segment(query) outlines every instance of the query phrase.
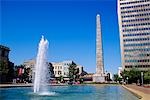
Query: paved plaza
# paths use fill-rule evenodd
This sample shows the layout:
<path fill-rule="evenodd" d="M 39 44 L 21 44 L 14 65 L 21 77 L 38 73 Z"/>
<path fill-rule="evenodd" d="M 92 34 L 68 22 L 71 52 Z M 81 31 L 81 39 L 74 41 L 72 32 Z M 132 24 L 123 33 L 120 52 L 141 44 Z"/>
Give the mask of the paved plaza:
<path fill-rule="evenodd" d="M 124 85 L 126 86 L 122 86 L 124 87 L 135 94 L 140 98 L 142 99 L 140 100 L 149 100 L 150 96 L 149 93 L 150 95 L 150 88 L 142 87 L 143 86 L 131 85 Z"/>

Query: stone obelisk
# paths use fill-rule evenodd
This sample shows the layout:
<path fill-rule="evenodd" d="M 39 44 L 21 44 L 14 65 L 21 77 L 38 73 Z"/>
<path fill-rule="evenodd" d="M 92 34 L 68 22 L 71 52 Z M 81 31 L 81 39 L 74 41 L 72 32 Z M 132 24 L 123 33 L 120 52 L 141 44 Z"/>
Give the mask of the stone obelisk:
<path fill-rule="evenodd" d="M 93 76 L 93 82 L 98 82 L 102 83 L 105 82 L 104 71 L 103 56 L 102 40 L 101 28 L 100 17 L 100 16 L 101 15 L 97 14 L 96 19 L 96 72 Z"/>

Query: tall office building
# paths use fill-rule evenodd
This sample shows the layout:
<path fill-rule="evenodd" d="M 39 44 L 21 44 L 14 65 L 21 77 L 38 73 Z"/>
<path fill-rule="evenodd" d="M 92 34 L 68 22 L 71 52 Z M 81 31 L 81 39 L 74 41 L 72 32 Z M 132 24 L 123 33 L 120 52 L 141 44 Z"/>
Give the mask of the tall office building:
<path fill-rule="evenodd" d="M 122 63 L 122 67 L 128 70 L 134 67 L 135 68 L 137 68 L 141 70 L 145 70 L 150 69 L 150 0 L 118 0 L 118 17 L 119 23 L 120 39 L 121 53 Z"/>

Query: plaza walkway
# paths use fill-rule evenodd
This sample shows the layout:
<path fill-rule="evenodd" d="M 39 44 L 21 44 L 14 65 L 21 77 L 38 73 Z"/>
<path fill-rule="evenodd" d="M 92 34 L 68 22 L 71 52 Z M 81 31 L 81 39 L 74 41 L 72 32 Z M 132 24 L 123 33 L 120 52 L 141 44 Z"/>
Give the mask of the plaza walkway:
<path fill-rule="evenodd" d="M 150 100 L 150 88 L 142 87 L 143 86 L 131 85 L 123 85 L 123 87 L 127 89 L 138 96 L 138 97 L 142 99 L 139 100 Z"/>
<path fill-rule="evenodd" d="M 29 87 L 34 85 L 30 83 L 27 84 L 21 83 L 20 83 L 18 84 L 0 84 L 0 88 L 7 87 Z"/>
<path fill-rule="evenodd" d="M 24 83 L 20 83 L 16 84 L 0 84 L 0 88 L 14 87 L 30 87 L 34 85 L 31 83 L 26 84 Z M 54 86 L 64 86 L 69 84 L 49 84 L 47 85 Z"/>

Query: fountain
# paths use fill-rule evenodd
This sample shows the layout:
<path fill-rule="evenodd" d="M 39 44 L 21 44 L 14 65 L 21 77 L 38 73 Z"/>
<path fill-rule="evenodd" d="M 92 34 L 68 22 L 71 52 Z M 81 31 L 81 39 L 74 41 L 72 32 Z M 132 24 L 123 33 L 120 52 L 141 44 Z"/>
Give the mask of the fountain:
<path fill-rule="evenodd" d="M 30 87 L 13 87 L 13 90 L 11 84 L 8 88 L 6 84 L 6 88 L 0 88 L 0 99 L 7 100 L 49 100 L 76 100 L 79 96 L 81 100 L 86 100 L 90 99 L 95 100 L 111 100 L 113 96 L 113 99 L 116 100 L 139 100 L 138 98 L 128 91 L 122 87 L 118 85 L 114 86 L 110 85 L 84 85 L 66 86 L 51 86 L 49 89 L 48 85 L 47 85 L 50 78 L 49 70 L 46 57 L 47 52 L 48 48 L 48 41 L 44 39 L 43 35 L 39 44 L 38 52 L 36 62 L 35 69 L 34 88 L 34 93 L 30 91 L 33 89 Z M 51 91 L 56 91 L 54 92 Z"/>
<path fill-rule="evenodd" d="M 47 62 L 47 55 L 48 45 L 49 45 L 48 41 L 44 39 L 44 36 L 42 36 L 42 37 L 39 44 L 37 56 L 36 60 L 35 69 L 34 84 L 34 93 L 43 93 L 41 94 L 46 93 L 48 93 L 47 86 L 48 82 L 50 78 L 49 70 Z"/>

